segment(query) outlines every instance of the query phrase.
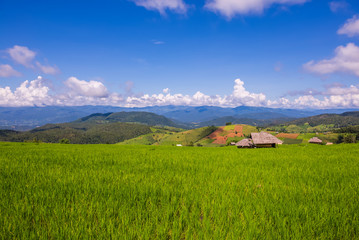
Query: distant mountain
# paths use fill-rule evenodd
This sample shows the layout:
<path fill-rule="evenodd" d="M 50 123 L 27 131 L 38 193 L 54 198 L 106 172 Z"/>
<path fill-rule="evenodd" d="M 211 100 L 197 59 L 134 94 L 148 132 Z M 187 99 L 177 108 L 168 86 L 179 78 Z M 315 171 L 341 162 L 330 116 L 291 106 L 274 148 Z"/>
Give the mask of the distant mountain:
<path fill-rule="evenodd" d="M 59 123 L 75 121 L 77 119 L 96 113 L 123 112 L 150 112 L 164 116 L 173 120 L 176 124 L 187 123 L 198 123 L 228 116 L 232 116 L 239 119 L 251 119 L 262 120 L 284 118 L 299 118 L 312 116 L 320 114 L 329 113 L 339 114 L 350 111 L 355 111 L 355 109 L 349 109 L 305 110 L 256 107 L 250 107 L 242 106 L 234 108 L 225 108 L 209 106 L 201 106 L 197 107 L 185 106 L 157 106 L 138 108 L 130 108 L 107 106 L 58 106 L 36 107 L 0 107 L 0 128 L 26 130 L 49 123 Z"/>
<path fill-rule="evenodd" d="M 316 110 L 302 110 L 290 109 L 274 108 L 256 107 L 252 107 L 242 106 L 234 108 L 226 108 L 207 106 L 202 106 L 198 107 L 189 107 L 175 110 L 161 114 L 169 118 L 184 122 L 191 122 L 197 123 L 211 120 L 221 118 L 221 117 L 232 116 L 236 118 L 241 118 L 258 119 L 262 120 L 266 119 L 285 118 L 300 118 L 305 117 L 312 116 L 324 113 L 342 113 L 348 111 L 352 111 L 352 109 L 338 109 Z"/>
<path fill-rule="evenodd" d="M 292 121 L 285 123 L 285 125 L 303 125 L 307 123 L 311 126 L 316 126 L 326 124 L 324 125 L 334 124 L 335 128 L 341 127 L 345 127 L 355 125 L 359 125 L 359 111 L 355 111 L 351 112 L 347 112 L 340 114 L 323 114 L 304 118 L 296 119 Z"/>

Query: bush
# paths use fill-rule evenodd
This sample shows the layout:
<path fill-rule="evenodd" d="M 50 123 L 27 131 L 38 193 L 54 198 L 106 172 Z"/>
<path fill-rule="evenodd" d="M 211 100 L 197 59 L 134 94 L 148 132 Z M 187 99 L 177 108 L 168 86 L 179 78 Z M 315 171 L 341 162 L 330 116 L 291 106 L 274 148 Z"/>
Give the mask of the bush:
<path fill-rule="evenodd" d="M 70 143 L 69 139 L 64 138 L 60 140 L 59 143 L 62 144 L 69 144 Z"/>
<path fill-rule="evenodd" d="M 344 143 L 355 143 L 356 141 L 356 136 L 353 134 L 349 134 L 345 135 L 344 139 Z"/>

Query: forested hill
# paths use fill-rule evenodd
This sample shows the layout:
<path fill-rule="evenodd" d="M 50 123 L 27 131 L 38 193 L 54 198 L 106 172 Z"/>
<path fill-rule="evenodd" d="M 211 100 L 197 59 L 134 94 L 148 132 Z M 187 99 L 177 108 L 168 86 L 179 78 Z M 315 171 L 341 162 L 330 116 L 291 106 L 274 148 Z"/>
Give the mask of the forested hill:
<path fill-rule="evenodd" d="M 344 127 L 354 125 L 359 125 L 359 111 L 355 111 L 353 112 L 347 112 L 340 114 L 323 114 L 315 116 L 307 117 L 298 119 L 285 123 L 285 125 L 303 125 L 307 123 L 311 126 L 315 126 L 324 124 L 328 125 L 333 123 L 335 127 Z"/>
<path fill-rule="evenodd" d="M 13 141 L 17 142 L 37 140 L 45 142 L 57 143 L 62 139 L 68 139 L 70 143 L 78 143 L 82 144 L 97 143 L 115 143 L 153 132 L 149 126 L 159 126 L 178 127 L 180 126 L 167 118 L 153 113 L 141 112 L 119 112 L 117 113 L 109 113 L 103 114 L 99 113 L 90 115 L 69 123 L 53 124 L 49 124 L 24 132 L 8 130 L 0 130 L 0 141 Z"/>
<path fill-rule="evenodd" d="M 128 123 L 116 123 L 94 124 L 68 123 L 62 124 L 48 124 L 38 128 L 29 131 L 23 132 L 8 130 L 0 130 L 0 141 L 11 141 L 15 142 L 32 141 L 39 141 L 53 143 L 57 143 L 61 141 L 61 139 L 67 139 L 71 143 L 85 144 L 114 143 L 120 142 L 129 139 L 151 132 L 151 128 L 147 125 Z"/>
<path fill-rule="evenodd" d="M 94 123 L 98 124 L 109 123 L 119 122 L 136 123 L 145 124 L 151 126 L 162 126 L 179 127 L 183 127 L 183 125 L 178 124 L 167 118 L 163 116 L 156 114 L 148 112 L 118 112 L 114 113 L 110 112 L 111 113 L 97 113 L 78 119 L 72 123 Z"/>

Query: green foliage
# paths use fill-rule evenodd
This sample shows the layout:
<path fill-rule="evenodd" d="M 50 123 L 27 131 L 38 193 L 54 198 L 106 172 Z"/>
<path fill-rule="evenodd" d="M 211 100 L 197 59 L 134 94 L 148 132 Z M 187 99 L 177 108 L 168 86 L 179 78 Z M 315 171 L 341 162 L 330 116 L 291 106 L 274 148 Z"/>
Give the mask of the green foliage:
<path fill-rule="evenodd" d="M 86 145 L 15 143 L 0 143 L 0 239 L 272 239 L 359 239 L 359 206 L 356 201 L 359 197 L 358 159 L 359 149 L 357 144 L 290 146 L 283 145 L 276 149 L 198 148 L 188 148 L 153 146 Z"/>
<path fill-rule="evenodd" d="M 344 138 L 343 135 L 339 135 L 336 143 L 338 143 L 339 144 L 344 142 Z"/>
<path fill-rule="evenodd" d="M 343 127 L 335 130 L 334 132 L 341 133 L 359 133 L 359 125 L 355 125 L 357 126 L 353 126 Z"/>
<path fill-rule="evenodd" d="M 344 137 L 344 143 L 355 143 L 356 141 L 356 135 L 354 134 L 346 134 Z"/>
<path fill-rule="evenodd" d="M 64 138 L 60 140 L 59 143 L 62 144 L 69 144 L 70 143 L 69 139 Z"/>
<path fill-rule="evenodd" d="M 225 124 L 226 126 L 231 125 L 232 125 L 232 122 L 226 122 Z"/>

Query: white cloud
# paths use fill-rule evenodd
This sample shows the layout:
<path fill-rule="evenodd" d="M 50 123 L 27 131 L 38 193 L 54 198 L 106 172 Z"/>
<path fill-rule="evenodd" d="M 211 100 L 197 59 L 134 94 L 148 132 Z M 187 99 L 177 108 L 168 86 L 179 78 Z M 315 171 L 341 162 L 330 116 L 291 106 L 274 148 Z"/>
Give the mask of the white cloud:
<path fill-rule="evenodd" d="M 340 11 L 341 10 L 346 10 L 348 6 L 348 3 L 345 1 L 333 1 L 329 3 L 329 8 L 330 6 L 331 11 L 335 13 Z"/>
<path fill-rule="evenodd" d="M 49 74 L 53 75 L 59 73 L 59 69 L 55 66 L 56 67 L 51 66 L 47 66 L 40 64 L 42 63 L 36 62 L 36 65 L 41 71 L 42 72 L 46 74 Z"/>
<path fill-rule="evenodd" d="M 357 14 L 350 19 L 348 19 L 344 25 L 336 32 L 339 34 L 346 35 L 352 37 L 356 35 L 359 35 L 359 17 Z"/>
<path fill-rule="evenodd" d="M 155 41 L 151 41 L 153 42 L 153 44 L 157 45 L 161 45 L 166 43 L 162 41 L 153 40 Z"/>
<path fill-rule="evenodd" d="M 12 68 L 10 65 L 6 64 L 2 64 L 1 66 L 0 64 L 0 77 L 8 77 L 17 76 L 21 76 L 21 73 L 20 73 Z"/>
<path fill-rule="evenodd" d="M 32 62 L 36 55 L 36 52 L 30 50 L 29 48 L 22 46 L 15 45 L 13 48 L 6 49 L 12 59 L 16 62 L 29 68 L 33 68 Z"/>
<path fill-rule="evenodd" d="M 303 65 L 304 69 L 311 72 L 321 74 L 329 74 L 337 72 L 344 72 L 353 74 L 359 77 L 359 48 L 353 43 L 349 43 L 345 46 L 340 46 L 335 49 L 335 56 L 330 59 L 325 59 L 317 62 L 313 61 L 313 60 Z"/>
<path fill-rule="evenodd" d="M 80 80 L 75 77 L 70 77 L 66 82 L 65 80 L 65 85 L 69 88 L 72 94 L 77 95 L 88 97 L 100 97 L 98 98 L 107 97 L 108 95 L 108 91 L 106 87 L 101 82 L 97 81 L 90 81 Z"/>
<path fill-rule="evenodd" d="M 10 55 L 11 59 L 15 61 L 15 62 L 24 66 L 27 68 L 30 68 L 42 72 L 40 73 L 49 74 L 55 74 L 59 73 L 59 69 L 55 66 L 46 66 L 37 61 L 35 63 L 35 59 L 37 54 L 36 52 L 29 49 L 28 47 L 15 45 L 13 48 L 10 48 L 5 51 Z"/>
<path fill-rule="evenodd" d="M 302 91 L 304 94 L 292 100 L 283 97 L 275 100 L 267 100 L 263 93 L 252 93 L 245 89 L 244 82 L 239 79 L 235 79 L 233 92 L 229 95 L 222 96 L 218 95 L 213 96 L 207 95 L 199 91 L 192 95 L 163 93 L 150 95 L 148 94 L 138 95 L 140 96 L 132 95 L 125 98 L 117 93 L 109 93 L 105 86 L 100 82 L 79 80 L 75 77 L 71 77 L 65 82 L 66 90 L 64 93 L 59 93 L 51 92 L 49 87 L 45 85 L 45 83 L 41 77 L 31 81 L 25 81 L 17 88 L 13 91 L 8 87 L 0 88 L 0 106 L 38 106 L 51 105 L 70 106 L 93 105 L 107 105 L 128 107 L 132 107 L 176 105 L 200 106 L 204 105 L 226 107 L 249 106 L 277 107 L 288 108 L 359 108 L 359 85 L 352 85 L 348 87 L 340 85 L 336 85 L 328 86 L 324 92 L 316 91 L 316 97 L 309 91 Z"/>
<path fill-rule="evenodd" d="M 167 95 L 161 94 L 155 94 L 151 95 L 145 94 L 142 96 L 131 96 L 126 99 L 126 106 L 130 107 L 139 106 L 171 105 L 184 105 L 199 106 L 203 105 L 214 106 L 218 106 L 231 107 L 244 105 L 251 106 L 266 106 L 266 99 L 265 95 L 261 93 L 257 94 L 255 93 L 251 93 L 244 88 L 244 82 L 237 78 L 235 81 L 234 89 L 231 95 L 226 96 L 218 96 L 220 95 L 210 96 L 205 94 L 199 91 L 197 91 L 194 95 L 172 94 L 167 93 L 167 89 L 162 90 Z"/>
<path fill-rule="evenodd" d="M 43 81 L 41 76 L 34 80 L 29 82 L 28 80 L 24 81 L 13 93 L 9 87 L 0 88 L 0 106 L 12 106 L 16 107 L 23 106 L 46 105 L 50 105 L 54 103 L 52 97 L 48 95 L 50 89 L 46 86 L 44 86 Z"/>
<path fill-rule="evenodd" d="M 169 88 L 165 88 L 164 90 L 163 88 L 163 93 L 167 94 L 168 92 L 169 94 L 170 90 Z"/>
<path fill-rule="evenodd" d="M 212 11 L 217 12 L 225 16 L 229 19 L 238 14 L 242 15 L 253 14 L 259 14 L 263 13 L 264 9 L 268 8 L 273 5 L 292 5 L 305 3 L 310 0 L 207 0 L 205 7 L 206 8 Z"/>
<path fill-rule="evenodd" d="M 160 12 L 161 15 L 166 15 L 166 10 L 168 10 L 183 14 L 186 13 L 188 7 L 187 6 L 183 1 L 184 0 L 132 0 L 137 6 L 141 6 L 144 7 L 149 10 L 154 10 Z"/>

